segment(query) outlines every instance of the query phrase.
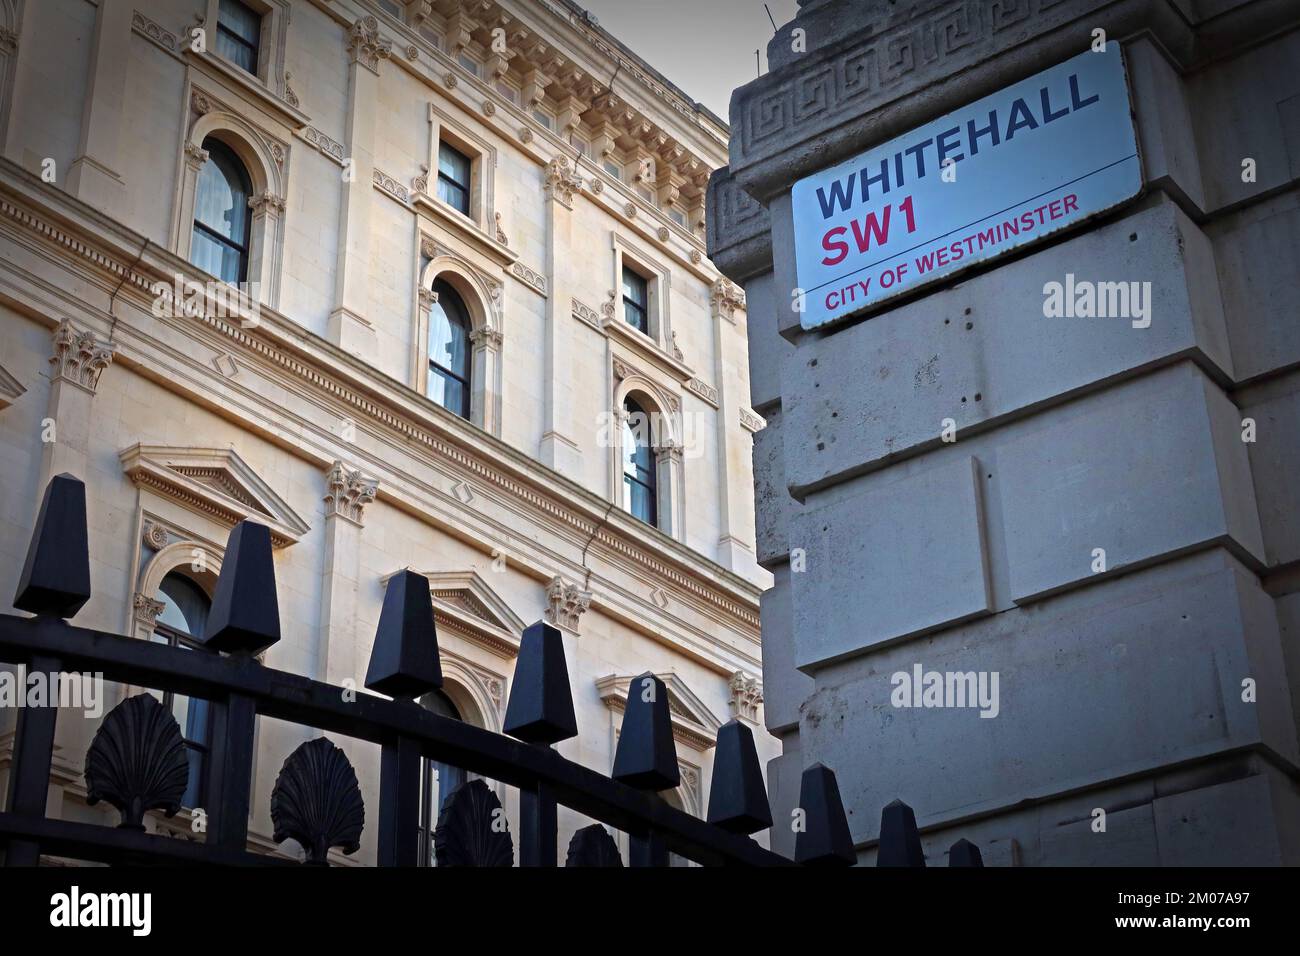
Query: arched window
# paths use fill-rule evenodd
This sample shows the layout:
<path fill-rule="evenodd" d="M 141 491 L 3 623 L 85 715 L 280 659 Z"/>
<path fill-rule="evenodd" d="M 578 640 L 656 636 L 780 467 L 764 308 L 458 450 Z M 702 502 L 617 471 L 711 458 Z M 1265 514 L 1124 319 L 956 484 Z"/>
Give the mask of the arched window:
<path fill-rule="evenodd" d="M 652 525 L 657 525 L 657 487 L 651 423 L 650 417 L 634 399 L 628 397 L 623 404 L 625 414 L 622 443 L 624 508 L 634 516 Z"/>
<path fill-rule="evenodd" d="M 471 353 L 469 340 L 471 325 L 469 314 L 462 298 L 447 281 L 440 279 L 432 284 L 436 299 L 430 311 L 428 354 L 429 368 L 427 391 L 428 396 L 450 411 L 465 418 L 470 418 L 471 387 Z"/>
<path fill-rule="evenodd" d="M 191 243 L 190 258 L 195 265 L 224 281 L 234 283 L 247 281 L 251 227 L 249 200 L 252 194 L 251 180 L 244 165 L 232 149 L 220 140 L 208 136 L 202 144 L 209 157 L 199 172 L 196 190 L 193 235 Z"/>
<path fill-rule="evenodd" d="M 422 759 L 420 815 L 420 848 L 417 862 L 419 866 L 435 866 L 433 835 L 441 809 L 448 797 L 468 779 L 464 769 L 438 761 Z M 441 691 L 435 690 L 424 696 L 420 702 L 423 707 L 438 715 L 462 721 L 461 714 L 449 697 Z"/>
<path fill-rule="evenodd" d="M 157 597 L 163 604 L 163 610 L 157 617 L 153 640 L 187 649 L 200 647 L 211 603 L 209 597 L 196 582 L 173 570 L 161 582 Z M 201 805 L 206 782 L 210 748 L 210 719 L 208 702 L 167 692 L 163 703 L 171 709 L 181 728 L 189 760 L 189 778 L 181 805 L 191 808 Z"/>

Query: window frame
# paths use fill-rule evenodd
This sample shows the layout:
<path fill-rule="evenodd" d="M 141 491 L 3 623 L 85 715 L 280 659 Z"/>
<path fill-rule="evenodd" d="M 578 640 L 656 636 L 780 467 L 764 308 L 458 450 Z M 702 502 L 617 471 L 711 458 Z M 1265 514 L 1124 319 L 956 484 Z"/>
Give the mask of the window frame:
<path fill-rule="evenodd" d="M 196 801 L 193 806 L 185 805 L 186 809 L 194 809 L 201 806 L 206 794 L 211 767 L 212 741 L 212 720 L 211 701 L 189 695 L 179 695 L 187 697 L 192 702 L 197 700 L 209 706 L 203 718 L 204 741 L 197 741 L 187 737 L 185 726 L 180 726 L 182 740 L 188 754 L 194 752 L 200 754 Z M 184 632 L 173 626 L 156 620 L 152 628 L 151 642 L 162 643 L 156 639 L 162 636 L 169 647 L 181 647 L 202 653 L 212 653 L 204 644 L 202 635 L 194 635 Z M 191 584 L 207 598 L 210 613 L 213 596 L 201 584 L 174 567 L 164 575 L 154 595 L 163 594 L 162 585 L 169 577 L 175 576 Z M 162 705 L 172 714 L 175 700 L 178 695 L 171 691 L 163 691 Z"/>
<path fill-rule="evenodd" d="M 621 297 L 623 305 L 623 321 L 630 327 L 649 337 L 651 333 L 650 318 L 650 293 L 652 281 L 625 261 L 622 265 L 620 280 Z M 628 276 L 636 280 L 633 284 L 634 289 L 638 283 L 645 302 L 638 302 L 628 295 Z M 633 322 L 628 319 L 629 308 L 640 317 L 640 323 Z"/>
<path fill-rule="evenodd" d="M 466 154 L 455 144 L 443 137 L 438 141 L 436 173 L 436 196 L 440 202 L 464 216 L 473 220 L 474 196 L 474 173 L 476 157 Z M 444 173 L 442 159 L 444 149 L 465 162 L 466 181 L 462 183 Z M 450 189 L 463 192 L 465 205 L 463 209 L 444 197 L 444 182 Z"/>
<path fill-rule="evenodd" d="M 621 406 L 623 431 L 622 436 L 621 459 L 623 509 L 630 515 L 653 527 L 659 528 L 659 483 L 657 455 L 654 431 L 654 418 L 633 395 L 624 396 Z M 637 513 L 633 506 L 635 498 L 633 485 L 644 491 L 644 498 L 648 503 L 648 516 Z M 637 439 L 638 429 L 629 423 L 634 414 L 644 418 L 646 435 L 644 444 Z M 630 457 L 625 443 L 629 433 L 636 444 L 635 451 Z M 644 450 L 648 461 L 648 466 L 644 467 L 634 459 Z M 635 474 L 630 474 L 627 469 L 630 459 Z M 646 478 L 640 476 L 640 472 L 645 472 Z"/>
<path fill-rule="evenodd" d="M 203 181 L 203 169 L 211 162 L 216 169 L 214 153 L 218 152 L 225 153 L 228 159 L 234 163 L 243 176 L 243 185 L 247 200 L 252 199 L 255 194 L 253 178 L 247 165 L 236 150 L 217 136 L 210 135 L 203 140 L 202 149 L 208 153 L 208 158 L 198 172 L 192 221 L 192 232 L 198 230 L 209 240 L 238 253 L 239 259 L 238 277 L 233 280 L 217 275 L 218 280 L 234 283 L 247 283 L 251 257 L 253 222 L 252 210 L 248 209 L 244 220 L 243 239 L 241 243 L 222 235 L 211 226 L 201 221 L 197 213 L 202 202 L 199 190 Z M 194 260 L 195 250 L 192 236 L 188 258 L 191 265 L 198 265 Z"/>
<path fill-rule="evenodd" d="M 252 70 L 218 51 L 218 45 L 214 42 L 213 51 L 228 63 L 253 77 L 260 78 L 263 64 L 262 49 L 267 15 L 266 11 L 260 10 L 241 0 L 217 0 L 216 39 L 225 38 L 239 47 L 251 49 L 252 55 Z M 237 6 L 256 17 L 258 24 L 256 42 L 250 42 L 223 23 L 222 12 L 227 3 Z"/>
<path fill-rule="evenodd" d="M 424 388 L 425 396 L 440 406 L 468 421 L 472 421 L 473 395 L 473 319 L 468 306 L 460 292 L 445 278 L 437 277 L 430 288 L 435 297 L 431 305 L 424 346 L 427 365 L 427 375 Z M 462 326 L 465 333 L 465 366 L 463 375 L 437 362 L 430 353 L 433 330 L 432 309 L 443 306 L 442 297 L 449 294 L 455 298 L 462 314 L 460 322 L 453 323 L 449 316 L 448 323 Z M 463 410 L 451 408 L 430 394 L 430 385 L 434 376 L 455 381 L 461 385 Z"/>

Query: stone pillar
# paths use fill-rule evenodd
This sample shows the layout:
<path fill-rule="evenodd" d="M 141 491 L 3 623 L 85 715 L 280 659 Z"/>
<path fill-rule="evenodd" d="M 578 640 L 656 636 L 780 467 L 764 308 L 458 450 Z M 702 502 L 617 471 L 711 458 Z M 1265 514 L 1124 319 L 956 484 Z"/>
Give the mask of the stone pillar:
<path fill-rule="evenodd" d="M 742 291 L 728 279 L 720 278 L 711 289 L 710 301 L 714 341 L 714 378 L 718 394 L 718 410 L 716 418 L 716 438 L 718 449 L 718 477 L 720 501 L 719 536 L 716 561 L 736 573 L 748 576 L 755 567 L 751 519 L 746 506 L 748 496 L 731 493 L 738 479 L 748 480 L 753 472 L 746 465 L 753 447 L 747 430 L 737 428 L 749 396 L 743 394 L 738 372 L 742 360 L 744 335 L 736 326 L 736 311 L 745 307 Z"/>
<path fill-rule="evenodd" d="M 500 374 L 499 366 L 504 335 L 499 329 L 485 326 L 474 329 L 470 334 L 472 350 L 472 382 L 482 382 L 481 389 L 476 386 L 473 390 L 472 402 L 481 402 L 481 408 L 471 408 L 471 416 L 485 431 L 495 435 L 500 435 L 501 396 L 497 385 Z"/>
<path fill-rule="evenodd" d="M 573 267 L 572 198 L 581 188 L 582 180 L 572 168 L 567 157 L 559 156 L 549 163 L 545 171 L 546 249 L 546 270 L 550 283 L 550 293 L 546 300 L 546 329 L 544 367 L 545 404 L 543 430 L 539 453 L 542 462 L 573 480 L 582 480 L 582 452 L 574 434 L 575 402 L 571 376 L 573 319 L 571 315 L 573 290 L 572 275 Z M 585 427 L 596 427 L 593 418 Z"/>
<path fill-rule="evenodd" d="M 391 54 L 391 42 L 381 38 L 376 17 L 366 16 L 355 22 L 349 31 L 347 44 L 349 97 L 345 133 L 345 175 L 339 220 L 334 303 L 328 322 L 328 338 L 346 351 L 372 364 L 376 358 L 377 340 L 375 329 L 365 315 L 369 311 L 368 278 L 370 267 L 371 206 L 374 192 L 374 141 L 378 108 L 379 62 Z"/>
<path fill-rule="evenodd" d="M 747 293 L 751 404 L 769 423 L 755 437 L 758 560 L 776 576 L 762 600 L 765 722 L 785 751 L 768 765 L 776 849 L 791 850 L 787 822 L 802 768 L 818 762 L 835 769 L 861 863 L 874 861 L 882 807 L 899 796 L 914 808 L 929 865 L 941 865 L 960 836 L 980 845 L 986 865 L 1299 865 L 1300 655 L 1300 529 L 1294 485 L 1300 406 L 1300 342 L 1293 330 L 1295 251 L 1277 238 L 1300 233 L 1294 200 L 1300 169 L 1284 148 L 1300 131 L 1300 81 L 1279 79 L 1300 55 L 1300 8 L 1243 0 L 1228 15 L 1173 18 L 1142 0 L 1026 0 L 1022 4 L 897 4 L 883 0 L 808 1 L 768 44 L 769 73 L 734 92 L 730 165 L 712 175 L 708 192 L 709 258 Z M 794 251 L 793 185 L 1064 61 L 1089 54 L 1095 29 L 1120 45 L 1144 188 L 1140 199 L 812 333 L 801 329 Z M 1044 306 L 1046 284 L 1146 284 L 1147 316 L 1051 318 Z M 995 691 L 996 705 L 962 705 L 945 687 L 968 674 Z M 937 674 L 943 693 L 933 702 L 894 693 Z"/>
<path fill-rule="evenodd" d="M 89 437 L 93 427 L 92 406 L 100 376 L 113 359 L 114 351 L 110 344 L 98 340 L 91 332 L 80 330 L 65 318 L 53 333 L 53 353 L 50 359 L 51 383 L 46 419 L 42 424 L 43 441 L 39 490 L 42 495 L 51 477 L 65 472 L 85 481 L 90 478 L 88 465 Z"/>
<path fill-rule="evenodd" d="M 131 28 L 133 5 L 125 0 L 103 0 L 99 3 L 78 149 L 67 177 L 67 190 L 102 212 L 115 213 L 125 185 L 118 170 L 122 168 L 120 138 L 129 109 L 125 101 L 126 74 L 130 60 Z"/>
<path fill-rule="evenodd" d="M 655 456 L 658 497 L 657 507 L 660 530 L 678 541 L 685 541 L 684 523 L 686 490 L 684 483 L 684 457 L 682 444 L 668 440 L 655 449 Z"/>
<path fill-rule="evenodd" d="M 350 678 L 361 686 L 368 661 L 358 658 L 357 607 L 360 570 L 360 538 L 362 533 L 364 508 L 375 499 L 378 483 L 349 469 L 340 461 L 335 461 L 325 476 L 327 491 L 323 499 L 325 505 L 324 556 L 322 571 L 321 605 L 316 674 L 317 679 L 336 685 Z"/>

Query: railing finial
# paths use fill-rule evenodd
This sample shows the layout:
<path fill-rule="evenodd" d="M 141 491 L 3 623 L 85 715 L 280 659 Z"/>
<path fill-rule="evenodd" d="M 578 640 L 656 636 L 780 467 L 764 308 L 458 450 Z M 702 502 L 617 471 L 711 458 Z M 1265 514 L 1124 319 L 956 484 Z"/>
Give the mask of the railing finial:
<path fill-rule="evenodd" d="M 217 651 L 256 654 L 280 641 L 280 624 L 270 532 L 267 526 L 243 519 L 231 531 L 216 588 L 204 641 L 205 645 Z"/>
<path fill-rule="evenodd" d="M 680 782 L 680 770 L 677 762 L 666 684 L 653 674 L 646 673 L 631 679 L 612 775 L 614 779 L 641 790 L 660 791 L 677 787 Z"/>
<path fill-rule="evenodd" d="M 530 743 L 552 744 L 576 736 L 578 732 L 561 630 L 553 625 L 540 621 L 528 627 L 523 634 L 507 705 L 503 729 L 506 734 Z"/>
<path fill-rule="evenodd" d="M 443 682 L 429 579 L 408 569 L 391 577 L 388 581 L 365 682 L 367 689 L 396 698 L 415 698 L 442 686 Z"/>
<path fill-rule="evenodd" d="M 748 835 L 772 826 L 772 818 L 753 735 L 748 726 L 733 718 L 718 729 L 707 817 L 708 822 L 731 832 Z"/>
<path fill-rule="evenodd" d="M 54 476 L 46 487 L 15 596 L 14 607 L 36 614 L 72 618 L 91 597 L 85 487 L 80 479 L 66 473 Z"/>
<path fill-rule="evenodd" d="M 897 799 L 882 809 L 879 843 L 876 866 L 881 867 L 925 867 L 925 861 L 914 813 L 910 806 Z"/>
<path fill-rule="evenodd" d="M 801 781 L 799 807 L 804 813 L 803 829 L 796 833 L 795 861 L 802 864 L 817 866 L 853 866 L 856 862 L 856 856 L 836 778 L 834 772 L 819 762 L 804 770 Z"/>

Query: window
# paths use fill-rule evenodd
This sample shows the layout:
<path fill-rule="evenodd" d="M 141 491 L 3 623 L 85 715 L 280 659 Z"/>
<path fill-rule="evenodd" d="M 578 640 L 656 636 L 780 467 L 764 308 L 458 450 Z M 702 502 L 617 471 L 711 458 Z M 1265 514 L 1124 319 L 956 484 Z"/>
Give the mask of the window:
<path fill-rule="evenodd" d="M 646 279 L 626 266 L 624 266 L 622 272 L 622 285 L 625 322 L 645 334 L 649 335 L 648 312 L 648 285 Z"/>
<path fill-rule="evenodd" d="M 603 167 L 605 171 L 616 179 L 621 180 L 622 178 L 622 171 L 620 166 L 611 160 L 604 160 Z"/>
<path fill-rule="evenodd" d="M 517 90 L 504 80 L 497 80 L 496 85 L 497 91 L 513 104 L 518 105 L 519 99 L 519 94 Z"/>
<path fill-rule="evenodd" d="M 239 0 L 220 0 L 219 5 L 216 44 L 216 53 L 251 74 L 257 75 L 262 16 Z"/>
<path fill-rule="evenodd" d="M 468 780 L 466 773 L 461 767 L 422 758 L 420 813 L 420 847 L 417 862 L 418 866 L 436 866 L 433 845 L 433 835 L 441 809 L 450 795 Z M 450 699 L 442 691 L 434 690 L 419 701 L 424 708 L 436 714 L 456 720 L 462 720 L 461 714 Z"/>
<path fill-rule="evenodd" d="M 199 173 L 196 189 L 194 224 L 190 255 L 192 263 L 224 281 L 234 283 L 246 281 L 249 261 L 250 219 L 249 199 L 252 192 L 250 179 L 244 166 L 232 149 L 220 140 L 209 138 L 203 141 L 203 149 L 208 152 L 208 158 Z"/>
<path fill-rule="evenodd" d="M 623 458 L 624 508 L 635 517 L 652 525 L 657 525 L 657 486 L 650 418 L 635 400 L 629 398 L 624 401 Z"/>
<path fill-rule="evenodd" d="M 439 149 L 438 180 L 437 190 L 438 198 L 467 216 L 470 212 L 471 162 L 470 158 L 444 142 L 440 142 Z"/>
<path fill-rule="evenodd" d="M 157 616 L 153 641 L 191 650 L 201 646 L 210 605 L 209 597 L 197 583 L 177 572 L 171 572 L 162 579 L 157 597 L 164 605 L 163 611 Z M 209 702 L 168 692 L 164 696 L 164 705 L 171 710 L 181 728 L 189 762 L 189 775 L 182 805 L 190 809 L 202 805 L 210 751 Z"/>
<path fill-rule="evenodd" d="M 671 220 L 679 226 L 686 227 L 686 218 L 684 212 L 680 209 L 674 206 L 669 208 L 668 213 Z"/>
<path fill-rule="evenodd" d="M 462 67 L 475 76 L 479 76 L 480 64 L 472 57 L 468 54 L 462 52 L 458 57 L 458 62 Z"/>
<path fill-rule="evenodd" d="M 535 120 L 545 128 L 550 131 L 553 127 L 553 120 L 550 114 L 539 108 L 532 110 L 532 115 Z"/>
<path fill-rule="evenodd" d="M 469 344 L 471 321 L 463 300 L 450 284 L 444 280 L 436 280 L 432 288 L 437 298 L 430 311 L 427 395 L 443 407 L 464 418 L 470 418 L 470 371 L 471 355 Z"/>
<path fill-rule="evenodd" d="M 573 135 L 570 140 L 571 144 L 582 157 L 590 157 L 590 144 L 586 139 L 580 136 Z"/>

